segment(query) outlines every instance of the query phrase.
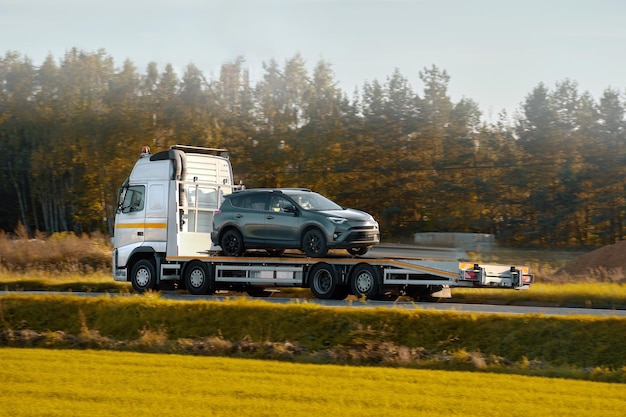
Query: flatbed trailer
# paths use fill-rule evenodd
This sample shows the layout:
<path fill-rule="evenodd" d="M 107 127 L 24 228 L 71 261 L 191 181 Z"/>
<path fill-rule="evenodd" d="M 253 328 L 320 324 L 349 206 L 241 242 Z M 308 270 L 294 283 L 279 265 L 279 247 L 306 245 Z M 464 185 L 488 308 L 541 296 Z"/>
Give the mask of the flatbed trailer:
<path fill-rule="evenodd" d="M 130 279 L 134 287 L 140 291 L 145 288 L 147 280 L 154 276 L 153 284 L 147 283 L 150 288 L 158 288 L 174 282 L 193 294 L 210 294 L 219 290 L 242 291 L 254 296 L 265 296 L 270 294 L 269 290 L 290 287 L 309 288 L 314 296 L 321 299 L 344 299 L 350 294 L 370 299 L 392 301 L 401 296 L 408 296 L 418 301 L 450 297 L 450 287 L 528 289 L 535 279 L 526 266 L 510 266 L 451 261 L 367 257 L 331 256 L 324 258 L 312 258 L 294 255 L 275 257 L 258 255 L 238 257 L 227 257 L 209 253 L 204 256 L 177 256 L 165 258 L 153 253 L 147 262 L 141 262 L 133 268 Z M 157 264 L 158 271 L 150 267 Z"/>
<path fill-rule="evenodd" d="M 174 145 L 170 149 L 153 154 L 145 146 L 129 176 L 119 190 L 112 259 L 113 278 L 117 281 L 130 281 L 137 292 L 176 286 L 195 294 L 210 294 L 219 290 L 245 291 L 252 295 L 268 295 L 267 289 L 286 287 L 310 288 L 314 296 L 321 299 L 343 299 L 350 294 L 377 300 L 393 300 L 403 295 L 419 300 L 450 296 L 450 287 L 528 289 L 534 278 L 527 267 L 469 263 L 465 262 L 366 256 L 352 256 L 344 253 L 312 258 L 287 251 L 285 256 L 273 257 L 265 251 L 247 252 L 244 256 L 228 257 L 220 255 L 220 248 L 213 245 L 210 238 L 214 214 L 224 196 L 239 188 L 234 182 L 227 150 Z"/>

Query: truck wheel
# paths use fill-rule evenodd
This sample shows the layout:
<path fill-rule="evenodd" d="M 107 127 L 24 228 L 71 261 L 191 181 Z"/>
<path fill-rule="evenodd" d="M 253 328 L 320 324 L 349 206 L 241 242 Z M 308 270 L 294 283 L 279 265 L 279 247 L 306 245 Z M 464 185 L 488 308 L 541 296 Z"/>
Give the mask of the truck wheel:
<path fill-rule="evenodd" d="M 332 266 L 323 262 L 313 265 L 309 271 L 308 276 L 309 286 L 314 296 L 319 299 L 333 299 L 338 287 L 336 270 Z"/>
<path fill-rule="evenodd" d="M 361 256 L 366 254 L 370 249 L 370 247 L 359 247 L 357 248 L 348 248 L 347 251 L 350 255 L 357 256 Z"/>
<path fill-rule="evenodd" d="M 243 238 L 240 232 L 235 229 L 227 229 L 222 235 L 220 241 L 220 245 L 224 254 L 224 255 L 236 257 L 242 255 L 245 251 L 244 243 Z"/>
<path fill-rule="evenodd" d="M 308 229 L 304 234 L 302 240 L 302 249 L 307 256 L 312 257 L 322 257 L 327 254 L 328 250 L 326 239 L 324 235 L 320 230 L 316 229 Z"/>
<path fill-rule="evenodd" d="M 350 284 L 351 290 L 354 295 L 360 298 L 365 297 L 368 299 L 375 299 L 379 295 L 380 281 L 380 275 L 378 269 L 368 264 L 358 264 L 351 273 Z"/>
<path fill-rule="evenodd" d="M 184 281 L 185 286 L 189 293 L 196 295 L 210 294 L 214 292 L 213 283 L 210 270 L 206 264 L 200 261 L 193 261 L 185 268 Z"/>
<path fill-rule="evenodd" d="M 137 262 L 133 267 L 131 273 L 131 281 L 133 289 L 140 293 L 156 288 L 156 276 L 154 264 L 150 260 L 142 259 Z"/>

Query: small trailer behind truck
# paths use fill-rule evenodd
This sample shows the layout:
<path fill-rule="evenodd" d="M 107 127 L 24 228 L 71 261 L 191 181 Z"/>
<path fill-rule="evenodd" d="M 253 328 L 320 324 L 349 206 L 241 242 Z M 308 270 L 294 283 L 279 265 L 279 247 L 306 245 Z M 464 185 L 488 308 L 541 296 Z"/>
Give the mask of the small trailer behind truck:
<path fill-rule="evenodd" d="M 375 300 L 394 300 L 403 295 L 418 300 L 450 297 L 450 287 L 491 287 L 527 290 L 534 280 L 528 267 L 417 259 L 400 259 L 370 256 L 357 257 L 333 252 L 322 258 L 313 258 L 290 252 L 278 257 L 262 251 L 249 252 L 239 257 L 221 256 L 219 247 L 212 244 L 210 235 L 213 227 L 213 214 L 218 209 L 223 196 L 241 188 L 234 181 L 227 150 L 176 145 L 169 149 L 153 154 L 145 147 L 130 174 L 119 190 L 113 242 L 114 248 L 112 259 L 113 276 L 116 281 L 130 281 L 134 290 L 138 292 L 175 286 L 185 289 L 192 294 L 211 294 L 219 290 L 243 291 L 253 296 L 269 296 L 268 290 L 287 287 L 309 288 L 314 296 L 321 299 L 342 299 L 351 294 Z"/>

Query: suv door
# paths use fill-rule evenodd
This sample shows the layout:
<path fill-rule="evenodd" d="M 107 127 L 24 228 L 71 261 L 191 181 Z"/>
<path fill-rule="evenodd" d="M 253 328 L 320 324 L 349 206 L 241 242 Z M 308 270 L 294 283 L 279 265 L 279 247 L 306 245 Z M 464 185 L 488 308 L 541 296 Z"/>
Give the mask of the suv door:
<path fill-rule="evenodd" d="M 265 223 L 268 212 L 266 208 L 267 192 L 251 193 L 238 202 L 240 205 L 233 214 L 235 220 L 240 227 L 245 241 L 251 244 L 263 244 L 265 237 Z"/>
<path fill-rule="evenodd" d="M 269 210 L 266 216 L 264 235 L 265 241 L 269 248 L 275 245 L 279 247 L 288 246 L 294 246 L 299 247 L 300 244 L 299 231 L 301 219 L 293 202 L 286 198 L 284 195 L 271 193 L 269 201 Z"/>

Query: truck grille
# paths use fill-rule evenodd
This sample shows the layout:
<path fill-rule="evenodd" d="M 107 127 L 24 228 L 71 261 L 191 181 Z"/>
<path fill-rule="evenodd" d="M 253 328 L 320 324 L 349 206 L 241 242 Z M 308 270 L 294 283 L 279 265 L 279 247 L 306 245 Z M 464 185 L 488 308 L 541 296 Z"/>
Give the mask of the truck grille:
<path fill-rule="evenodd" d="M 354 243 L 363 242 L 379 242 L 379 234 L 378 230 L 374 227 L 363 227 L 361 228 L 357 228 L 351 231 L 347 239 L 346 240 Z"/>

